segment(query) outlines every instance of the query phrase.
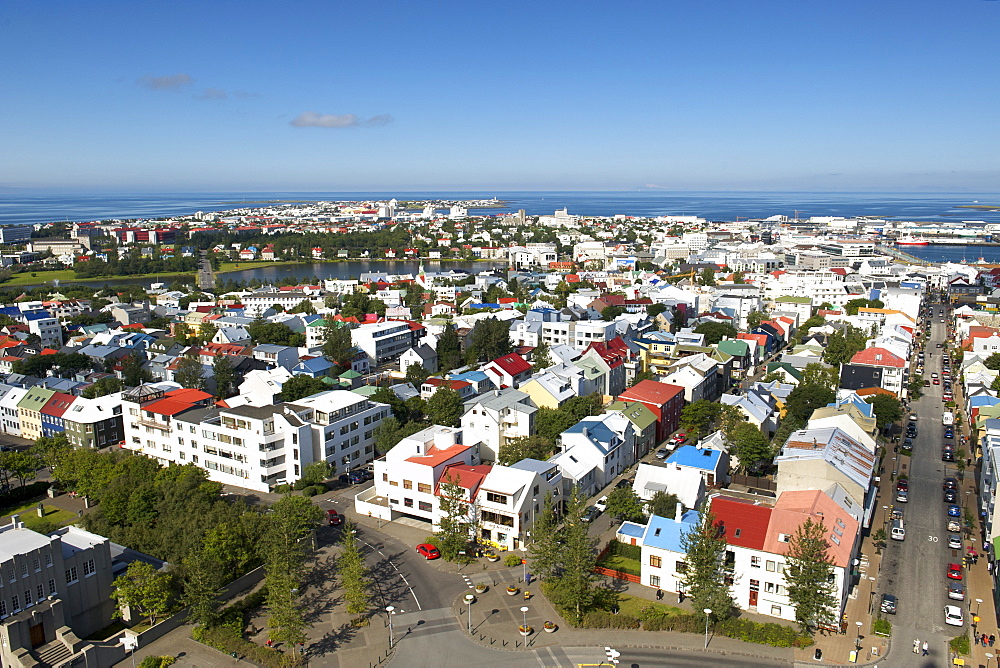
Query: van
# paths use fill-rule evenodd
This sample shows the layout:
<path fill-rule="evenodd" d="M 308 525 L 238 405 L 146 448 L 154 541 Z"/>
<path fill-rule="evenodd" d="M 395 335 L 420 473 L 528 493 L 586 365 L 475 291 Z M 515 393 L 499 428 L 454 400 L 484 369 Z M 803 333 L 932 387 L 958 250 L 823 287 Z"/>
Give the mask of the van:
<path fill-rule="evenodd" d="M 892 524 L 891 533 L 891 539 L 899 541 L 903 541 L 905 538 L 905 530 L 903 524 L 901 520 L 894 520 Z"/>

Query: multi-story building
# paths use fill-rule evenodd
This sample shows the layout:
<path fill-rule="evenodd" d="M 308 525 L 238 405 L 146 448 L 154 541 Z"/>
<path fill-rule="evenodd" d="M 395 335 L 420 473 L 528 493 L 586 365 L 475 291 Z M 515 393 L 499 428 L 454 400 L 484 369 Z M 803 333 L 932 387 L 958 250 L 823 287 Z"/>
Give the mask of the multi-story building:
<path fill-rule="evenodd" d="M 488 461 L 497 461 L 500 448 L 508 439 L 526 437 L 534 434 L 534 419 L 537 409 L 532 403 L 528 394 L 512 388 L 491 391 L 465 402 L 461 424 L 465 431 L 475 435 L 481 442 L 481 457 Z"/>
<path fill-rule="evenodd" d="M 122 393 L 116 393 L 93 399 L 77 397 L 62 416 L 64 431 L 71 445 L 99 449 L 120 444 L 124 439 L 124 429 L 122 411 Z"/>
<path fill-rule="evenodd" d="M 0 661 L 5 666 L 39 665 L 39 652 L 62 661 L 70 658 L 79 648 L 77 638 L 83 638 L 110 624 L 115 607 L 111 594 L 114 573 L 111 545 L 107 538 L 70 526 L 46 535 L 27 529 L 15 514 L 10 523 L 0 527 L 0 542 L 4 547 L 0 556 L 0 640 Z M 45 665 L 64 665 L 54 662 Z"/>
<path fill-rule="evenodd" d="M 277 484 L 290 483 L 301 477 L 303 468 L 317 460 L 335 464 L 338 471 L 349 470 L 372 460 L 374 453 L 374 429 L 390 413 L 388 407 L 347 391 L 335 390 L 310 396 L 293 403 L 261 406 L 242 405 L 231 408 L 204 407 L 211 395 L 195 390 L 176 390 L 166 393 L 151 386 L 143 386 L 125 393 L 125 447 L 139 451 L 164 463 L 195 464 L 206 470 L 210 479 L 244 488 L 267 492 Z"/>
<path fill-rule="evenodd" d="M 42 417 L 41 410 L 56 392 L 42 387 L 36 386 L 29 389 L 20 400 L 17 405 L 22 437 L 31 440 L 35 440 L 43 436 Z"/>
<path fill-rule="evenodd" d="M 59 349 L 63 344 L 62 329 L 58 319 L 54 317 L 49 316 L 47 312 L 41 312 L 39 313 L 27 313 L 23 314 L 28 326 L 30 333 L 38 336 L 42 346 Z"/>
<path fill-rule="evenodd" d="M 21 425 L 20 416 L 18 405 L 20 401 L 28 391 L 27 389 L 4 384 L 0 384 L 0 429 L 3 433 L 17 436 L 21 436 Z"/>
<path fill-rule="evenodd" d="M 407 350 L 417 344 L 415 330 L 405 321 L 389 321 L 380 323 L 366 324 L 351 330 L 352 342 L 369 357 L 373 365 L 378 366 L 395 360 Z"/>

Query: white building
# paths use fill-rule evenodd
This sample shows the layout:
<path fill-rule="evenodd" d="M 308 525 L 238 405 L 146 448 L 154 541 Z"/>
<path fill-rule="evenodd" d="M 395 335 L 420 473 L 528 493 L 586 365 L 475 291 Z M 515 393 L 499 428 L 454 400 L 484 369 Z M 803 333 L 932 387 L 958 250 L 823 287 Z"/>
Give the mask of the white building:
<path fill-rule="evenodd" d="M 512 388 L 490 391 L 465 402 L 461 424 L 467 433 L 475 434 L 482 444 L 481 451 L 482 457 L 489 461 L 497 461 L 500 447 L 509 439 L 526 437 L 534 433 L 534 419 L 537 409 L 531 402 L 528 394 Z"/>
<path fill-rule="evenodd" d="M 366 324 L 351 330 L 352 342 L 367 354 L 373 365 L 377 366 L 394 360 L 416 343 L 414 333 L 408 323 L 403 321 L 388 321 L 380 323 Z"/>

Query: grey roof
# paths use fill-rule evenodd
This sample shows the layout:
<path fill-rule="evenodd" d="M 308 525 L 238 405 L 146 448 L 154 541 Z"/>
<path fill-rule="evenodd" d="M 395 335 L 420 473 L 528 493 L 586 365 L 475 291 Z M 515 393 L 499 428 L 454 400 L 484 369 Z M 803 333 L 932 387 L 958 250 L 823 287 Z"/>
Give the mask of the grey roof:
<path fill-rule="evenodd" d="M 179 420 L 184 422 L 196 424 L 217 417 L 221 409 L 214 407 L 196 408 L 188 410 L 174 416 L 174 420 Z"/>
<path fill-rule="evenodd" d="M 543 461 L 526 457 L 518 462 L 509 466 L 510 468 L 535 472 L 541 474 L 543 474 L 550 470 L 556 465 L 550 461 Z"/>

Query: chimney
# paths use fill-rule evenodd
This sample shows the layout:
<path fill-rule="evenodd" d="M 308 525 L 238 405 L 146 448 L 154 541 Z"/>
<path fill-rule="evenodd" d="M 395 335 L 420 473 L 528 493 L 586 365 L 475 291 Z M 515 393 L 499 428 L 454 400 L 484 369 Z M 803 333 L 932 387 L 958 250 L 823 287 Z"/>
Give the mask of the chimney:
<path fill-rule="evenodd" d="M 23 525 L 20 520 L 19 514 L 15 514 L 11 516 L 11 525 L 13 529 L 21 528 Z"/>
<path fill-rule="evenodd" d="M 587 426 L 583 427 L 582 432 L 585 437 L 589 437 L 589 430 Z"/>
<path fill-rule="evenodd" d="M 813 441 L 813 449 L 817 449 L 818 447 L 818 443 L 816 438 L 814 438 Z"/>
<path fill-rule="evenodd" d="M 677 502 L 675 510 L 675 522 L 681 522 L 683 505 L 681 502 Z"/>

